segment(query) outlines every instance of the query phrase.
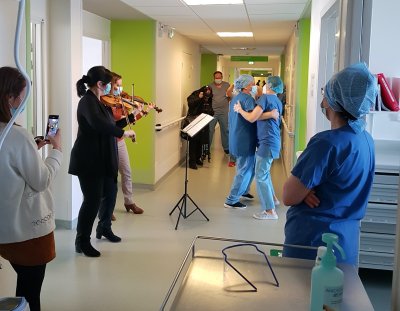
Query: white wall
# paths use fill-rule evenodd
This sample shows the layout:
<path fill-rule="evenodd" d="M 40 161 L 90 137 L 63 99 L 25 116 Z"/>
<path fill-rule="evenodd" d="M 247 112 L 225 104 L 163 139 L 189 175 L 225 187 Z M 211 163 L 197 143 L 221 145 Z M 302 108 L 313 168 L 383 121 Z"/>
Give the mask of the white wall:
<path fill-rule="evenodd" d="M 11 0 L 1 0 L 0 19 L 0 42 L 2 43 L 1 47 L 0 60 L 0 67 L 6 66 L 17 67 L 14 59 L 14 47 L 19 1 Z M 19 44 L 19 61 L 21 66 L 25 67 L 26 61 L 25 57 L 26 43 L 25 37 L 26 35 L 25 15 L 23 15 L 22 20 L 21 30 Z M 26 117 L 27 109 L 15 120 L 20 125 L 26 127 L 27 125 L 27 115 Z M 28 101 L 27 105 L 30 103 Z"/>
<path fill-rule="evenodd" d="M 62 136 L 62 144 L 64 157 L 62 165 L 56 181 L 54 192 L 56 207 L 56 216 L 58 223 L 70 227 L 74 225 L 72 221 L 76 220 L 79 210 L 82 198 L 79 184 L 77 178 L 68 174 L 68 167 L 70 160 L 70 152 L 76 137 L 77 129 L 76 112 L 79 99 L 76 93 L 75 83 L 82 77 L 82 0 L 51 0 L 49 3 L 49 52 L 49 99 L 49 113 L 60 114 L 60 125 Z"/>
<path fill-rule="evenodd" d="M 186 100 L 190 93 L 200 87 L 200 58 L 201 58 L 199 45 L 186 38 L 178 33 L 170 40 L 165 34 L 161 37 L 156 32 L 156 46 L 155 61 L 156 67 L 155 78 L 156 92 L 155 97 L 157 105 L 161 107 L 166 107 L 162 113 L 156 115 L 156 123 L 163 124 L 180 118 L 185 110 Z M 180 162 L 182 156 L 181 145 L 181 140 L 179 136 L 180 126 L 180 122 L 173 126 L 166 128 L 160 132 L 156 132 L 155 143 L 155 182 L 159 181 L 163 176 Z"/>
<path fill-rule="evenodd" d="M 374 0 L 372 3 L 372 8 L 371 31 L 369 61 L 370 70 L 374 73 L 378 73 L 383 72 L 386 77 L 400 77 L 400 63 L 399 59 L 400 49 L 400 41 L 398 35 L 398 23 L 400 8 L 400 1 L 396 0 L 388 0 L 382 1 Z"/>
<path fill-rule="evenodd" d="M 312 1 L 311 16 L 310 43 L 309 68 L 307 105 L 307 142 L 316 132 L 316 109 L 320 106 L 317 102 L 318 81 L 319 59 L 319 53 L 321 29 L 321 18 L 333 4 L 337 0 L 320 0 L 316 1 Z"/>

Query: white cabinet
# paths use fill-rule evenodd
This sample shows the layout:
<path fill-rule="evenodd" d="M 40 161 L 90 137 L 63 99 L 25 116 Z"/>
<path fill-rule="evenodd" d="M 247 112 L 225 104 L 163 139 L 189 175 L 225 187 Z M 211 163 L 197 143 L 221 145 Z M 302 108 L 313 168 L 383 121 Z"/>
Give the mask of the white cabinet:
<path fill-rule="evenodd" d="M 359 266 L 363 268 L 369 268 L 387 270 L 393 270 L 396 236 L 396 223 L 398 211 L 398 205 L 400 158 L 400 113 L 387 113 L 381 112 L 368 116 L 368 129 L 374 138 L 375 144 L 375 148 L 376 162 L 374 179 L 365 216 L 361 222 Z"/>

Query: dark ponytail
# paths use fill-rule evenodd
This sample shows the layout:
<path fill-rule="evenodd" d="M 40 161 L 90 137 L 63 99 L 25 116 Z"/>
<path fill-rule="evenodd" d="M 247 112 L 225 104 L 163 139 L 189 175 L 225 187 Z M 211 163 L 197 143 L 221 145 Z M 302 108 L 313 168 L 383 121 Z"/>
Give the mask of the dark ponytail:
<path fill-rule="evenodd" d="M 80 98 L 81 97 L 86 93 L 86 89 L 95 86 L 99 80 L 105 84 L 107 84 L 111 82 L 112 76 L 111 72 L 103 66 L 96 66 L 89 69 L 87 75 L 83 75 L 81 79 L 77 81 L 76 86 L 77 90 L 77 94 Z"/>

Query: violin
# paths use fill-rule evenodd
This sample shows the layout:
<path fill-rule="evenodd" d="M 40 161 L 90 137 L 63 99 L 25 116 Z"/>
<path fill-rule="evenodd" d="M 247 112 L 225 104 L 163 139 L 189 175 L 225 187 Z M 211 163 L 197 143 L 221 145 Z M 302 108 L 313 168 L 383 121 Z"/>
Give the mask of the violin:
<path fill-rule="evenodd" d="M 142 97 L 138 96 L 132 96 L 127 93 L 123 91 L 121 93 L 121 97 L 124 102 L 127 101 L 137 102 L 143 105 L 148 105 L 158 113 L 162 112 L 162 109 L 156 106 L 155 104 L 151 103 L 147 103 Z"/>
<path fill-rule="evenodd" d="M 134 108 L 136 109 L 140 109 L 140 107 L 137 103 L 128 101 L 129 100 L 124 99 L 121 97 L 108 94 L 109 95 L 104 95 L 100 97 L 101 102 L 105 105 L 106 105 L 112 108 L 124 108 L 130 110 Z"/>

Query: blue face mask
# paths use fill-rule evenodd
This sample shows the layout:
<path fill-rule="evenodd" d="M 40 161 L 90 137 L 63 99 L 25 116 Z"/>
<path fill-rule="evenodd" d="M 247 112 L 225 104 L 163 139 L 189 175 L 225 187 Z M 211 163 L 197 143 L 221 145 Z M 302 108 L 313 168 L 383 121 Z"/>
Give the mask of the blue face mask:
<path fill-rule="evenodd" d="M 117 90 L 113 90 L 115 91 L 113 92 L 115 96 L 119 96 L 122 92 L 123 87 L 121 85 Z"/>
<path fill-rule="evenodd" d="M 252 86 L 251 91 L 252 92 L 250 92 L 252 96 L 253 96 L 257 95 L 258 91 L 258 90 L 257 86 Z"/>
<path fill-rule="evenodd" d="M 13 117 L 17 110 L 17 108 L 11 107 L 10 108 L 10 112 L 12 117 Z"/>
<path fill-rule="evenodd" d="M 108 83 L 106 86 L 105 90 L 104 88 L 104 95 L 108 95 L 110 93 L 111 89 L 111 83 Z"/>

